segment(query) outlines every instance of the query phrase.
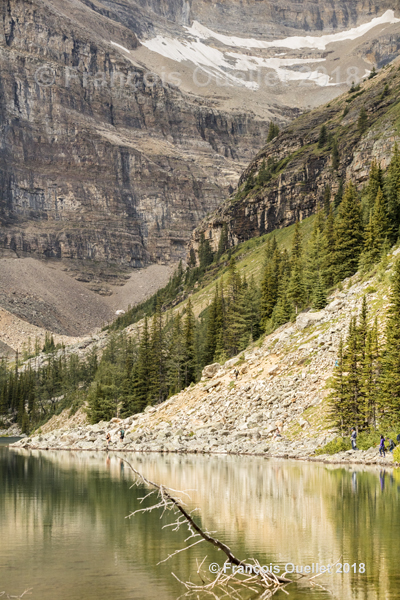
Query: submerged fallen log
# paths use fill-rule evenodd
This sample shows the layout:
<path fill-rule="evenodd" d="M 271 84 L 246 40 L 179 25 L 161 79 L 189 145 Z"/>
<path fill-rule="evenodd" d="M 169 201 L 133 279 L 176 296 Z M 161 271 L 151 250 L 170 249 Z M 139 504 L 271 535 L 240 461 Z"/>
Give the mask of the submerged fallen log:
<path fill-rule="evenodd" d="M 201 542 L 205 541 L 223 552 L 227 557 L 224 567 L 228 564 L 238 566 L 234 573 L 226 573 L 226 568 L 221 569 L 214 580 L 205 583 L 202 577 L 203 585 L 197 585 L 190 582 L 183 582 L 175 575 L 176 579 L 186 587 L 189 593 L 193 593 L 202 590 L 211 592 L 215 587 L 224 588 L 232 586 L 234 580 L 235 586 L 243 586 L 247 588 L 256 585 L 261 586 L 264 590 L 261 597 L 265 598 L 269 597 L 279 589 L 294 581 L 269 571 L 264 570 L 256 560 L 248 561 L 241 560 L 235 556 L 230 548 L 210 533 L 202 529 L 195 521 L 192 516 L 193 511 L 189 512 L 184 506 L 185 502 L 174 494 L 189 495 L 185 492 L 178 491 L 152 481 L 148 479 L 141 473 L 126 459 L 121 459 L 137 477 L 136 485 L 140 481 L 155 489 L 139 500 L 142 502 L 153 494 L 157 494 L 157 502 L 151 506 L 136 510 L 125 518 L 130 518 L 138 513 L 150 512 L 156 509 L 160 509 L 164 512 L 168 510 L 174 510 L 178 517 L 174 522 L 165 526 L 172 526 L 176 532 L 183 524 L 187 525 L 190 535 L 185 541 L 198 538 L 195 542 L 174 552 L 165 559 L 166 561 L 173 556 L 194 546 Z M 200 570 L 205 560 L 204 558 L 196 573 L 201 577 Z"/>

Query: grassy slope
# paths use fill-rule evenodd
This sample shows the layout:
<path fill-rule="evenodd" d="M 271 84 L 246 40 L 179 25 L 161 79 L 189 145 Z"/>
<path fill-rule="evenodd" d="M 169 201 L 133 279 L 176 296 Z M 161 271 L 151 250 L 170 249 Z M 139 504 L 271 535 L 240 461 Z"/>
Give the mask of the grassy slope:
<path fill-rule="evenodd" d="M 240 274 L 248 279 L 253 276 L 259 284 L 261 279 L 265 260 L 265 252 L 268 241 L 275 237 L 278 244 L 281 250 L 286 249 L 290 251 L 295 226 L 293 225 L 286 228 L 274 231 L 259 238 L 254 238 L 238 246 L 233 254 L 237 262 L 237 269 Z M 224 255 L 220 261 L 225 261 L 225 266 L 221 267 L 213 277 L 211 281 L 191 296 L 194 309 L 196 315 L 200 314 L 211 302 L 214 292 L 216 284 L 225 280 L 228 269 L 228 264 L 227 255 Z M 301 223 L 304 245 L 308 240 L 311 234 L 314 215 Z M 178 309 L 184 306 L 184 302 Z"/>

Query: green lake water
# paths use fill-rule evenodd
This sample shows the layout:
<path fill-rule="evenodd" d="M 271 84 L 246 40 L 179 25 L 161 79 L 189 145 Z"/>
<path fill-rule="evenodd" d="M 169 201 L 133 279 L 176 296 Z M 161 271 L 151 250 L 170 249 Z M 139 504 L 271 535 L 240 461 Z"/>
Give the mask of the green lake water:
<path fill-rule="evenodd" d="M 314 463 L 271 460 L 256 457 L 149 455 L 126 454 L 126 458 L 148 478 L 179 490 L 189 490 L 188 508 L 200 508 L 197 518 L 200 524 L 225 542 L 240 559 L 255 557 L 264 565 L 277 565 L 282 573 L 287 562 L 300 567 L 338 562 L 349 565 L 350 572 L 321 575 L 316 581 L 326 589 L 312 588 L 304 582 L 287 587 L 289 600 L 324 600 L 332 597 L 349 600 L 398 600 L 400 596 L 399 554 L 400 544 L 400 472 L 382 471 L 372 467 L 344 468 Z M 0 591 L 14 596 L 32 587 L 31 600 L 176 600 L 185 591 L 170 573 L 174 572 L 180 579 L 196 579 L 197 562 L 206 556 L 205 567 L 215 562 L 223 566 L 224 556 L 205 542 L 157 566 L 158 562 L 183 546 L 188 533 L 161 527 L 171 521 L 171 515 L 162 518 L 156 513 L 124 518 L 140 506 L 138 499 L 150 491 L 142 485 L 131 488 L 133 480 L 130 470 L 119 459 L 124 455 L 85 452 L 17 451 L 9 448 L 0 442 Z M 365 565 L 365 573 L 353 572 L 361 564 Z M 288 596 L 280 591 L 274 598 L 281 600 Z"/>

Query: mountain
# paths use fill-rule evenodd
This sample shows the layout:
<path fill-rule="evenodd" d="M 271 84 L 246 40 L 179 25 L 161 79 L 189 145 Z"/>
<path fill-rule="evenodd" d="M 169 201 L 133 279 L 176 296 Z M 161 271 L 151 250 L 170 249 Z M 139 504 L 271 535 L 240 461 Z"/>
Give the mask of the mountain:
<path fill-rule="evenodd" d="M 302 110 L 330 100 L 349 86 L 351 76 L 362 78 L 377 64 L 388 62 L 398 50 L 397 2 L 350 1 L 310 2 L 225 2 L 189 1 L 149 2 L 90 0 L 6 0 L 0 7 L 0 220 L 0 247 L 4 256 L 67 260 L 85 261 L 139 267 L 155 262 L 168 263 L 182 258 L 192 231 L 203 218 L 218 207 L 265 140 L 271 119 L 285 125 Z"/>
<path fill-rule="evenodd" d="M 318 205 L 323 206 L 327 186 L 332 201 L 342 183 L 351 178 L 359 188 L 366 182 L 372 160 L 377 160 L 384 170 L 390 162 L 394 144 L 400 140 L 398 125 L 400 114 L 399 94 L 400 88 L 400 62 L 397 58 L 392 64 L 385 66 L 377 76 L 370 78 L 327 104 L 304 114 L 296 119 L 260 151 L 241 176 L 238 187 L 230 197 L 208 218 L 202 222 L 192 236 L 191 248 L 198 252 L 202 233 L 208 239 L 213 250 L 217 250 L 225 223 L 228 229 L 229 242 L 231 246 L 274 230 L 285 227 L 314 214 Z M 363 110 L 367 111 L 365 127 L 360 128 L 359 118 Z M 326 141 L 320 145 L 321 130 L 326 127 Z M 332 162 L 335 144 L 337 149 L 337 166 Z"/>

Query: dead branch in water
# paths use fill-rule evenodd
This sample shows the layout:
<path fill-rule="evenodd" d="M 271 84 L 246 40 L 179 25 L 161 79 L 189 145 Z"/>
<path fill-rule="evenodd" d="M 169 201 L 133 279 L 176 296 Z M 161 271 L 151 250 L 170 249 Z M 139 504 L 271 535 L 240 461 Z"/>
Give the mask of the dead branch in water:
<path fill-rule="evenodd" d="M 185 586 L 188 591 L 185 595 L 205 591 L 215 598 L 215 588 L 230 589 L 232 598 L 237 597 L 234 586 L 248 587 L 252 590 L 254 585 L 262 586 L 265 590 L 261 598 L 266 598 L 286 584 L 293 583 L 293 580 L 275 574 L 269 571 L 264 571 L 256 560 L 251 564 L 236 557 L 228 546 L 216 538 L 212 536 L 210 532 L 202 530 L 193 519 L 191 515 L 196 509 L 189 513 L 184 507 L 184 503 L 181 498 L 173 497 L 172 492 L 187 496 L 187 492 L 179 492 L 161 484 L 156 483 L 146 478 L 125 459 L 121 459 L 142 482 L 155 489 L 139 500 L 142 502 L 156 493 L 158 500 L 153 506 L 136 510 L 125 518 L 129 518 L 138 513 L 151 512 L 156 509 L 162 509 L 162 515 L 168 510 L 174 510 L 180 514 L 174 523 L 166 526 L 173 526 L 176 531 L 181 525 L 187 524 L 190 534 L 186 541 L 190 539 L 200 537 L 196 542 L 169 555 L 166 560 L 179 553 L 192 547 L 204 540 L 225 553 L 227 558 L 225 562 L 243 568 L 238 574 L 227 574 L 221 571 L 217 575 L 216 579 L 198 586 L 190 582 L 182 582 L 173 574 L 176 579 Z M 197 571 L 200 576 L 200 570 L 205 558 Z M 239 579 L 236 575 L 241 575 L 245 579 Z"/>
<path fill-rule="evenodd" d="M 30 588 L 26 590 L 20 595 L 12 595 L 6 594 L 6 591 L 0 592 L 0 598 L 6 598 L 9 600 L 14 599 L 12 600 L 17 600 L 22 598 L 26 595 L 31 593 L 31 590 L 34 588 Z"/>

